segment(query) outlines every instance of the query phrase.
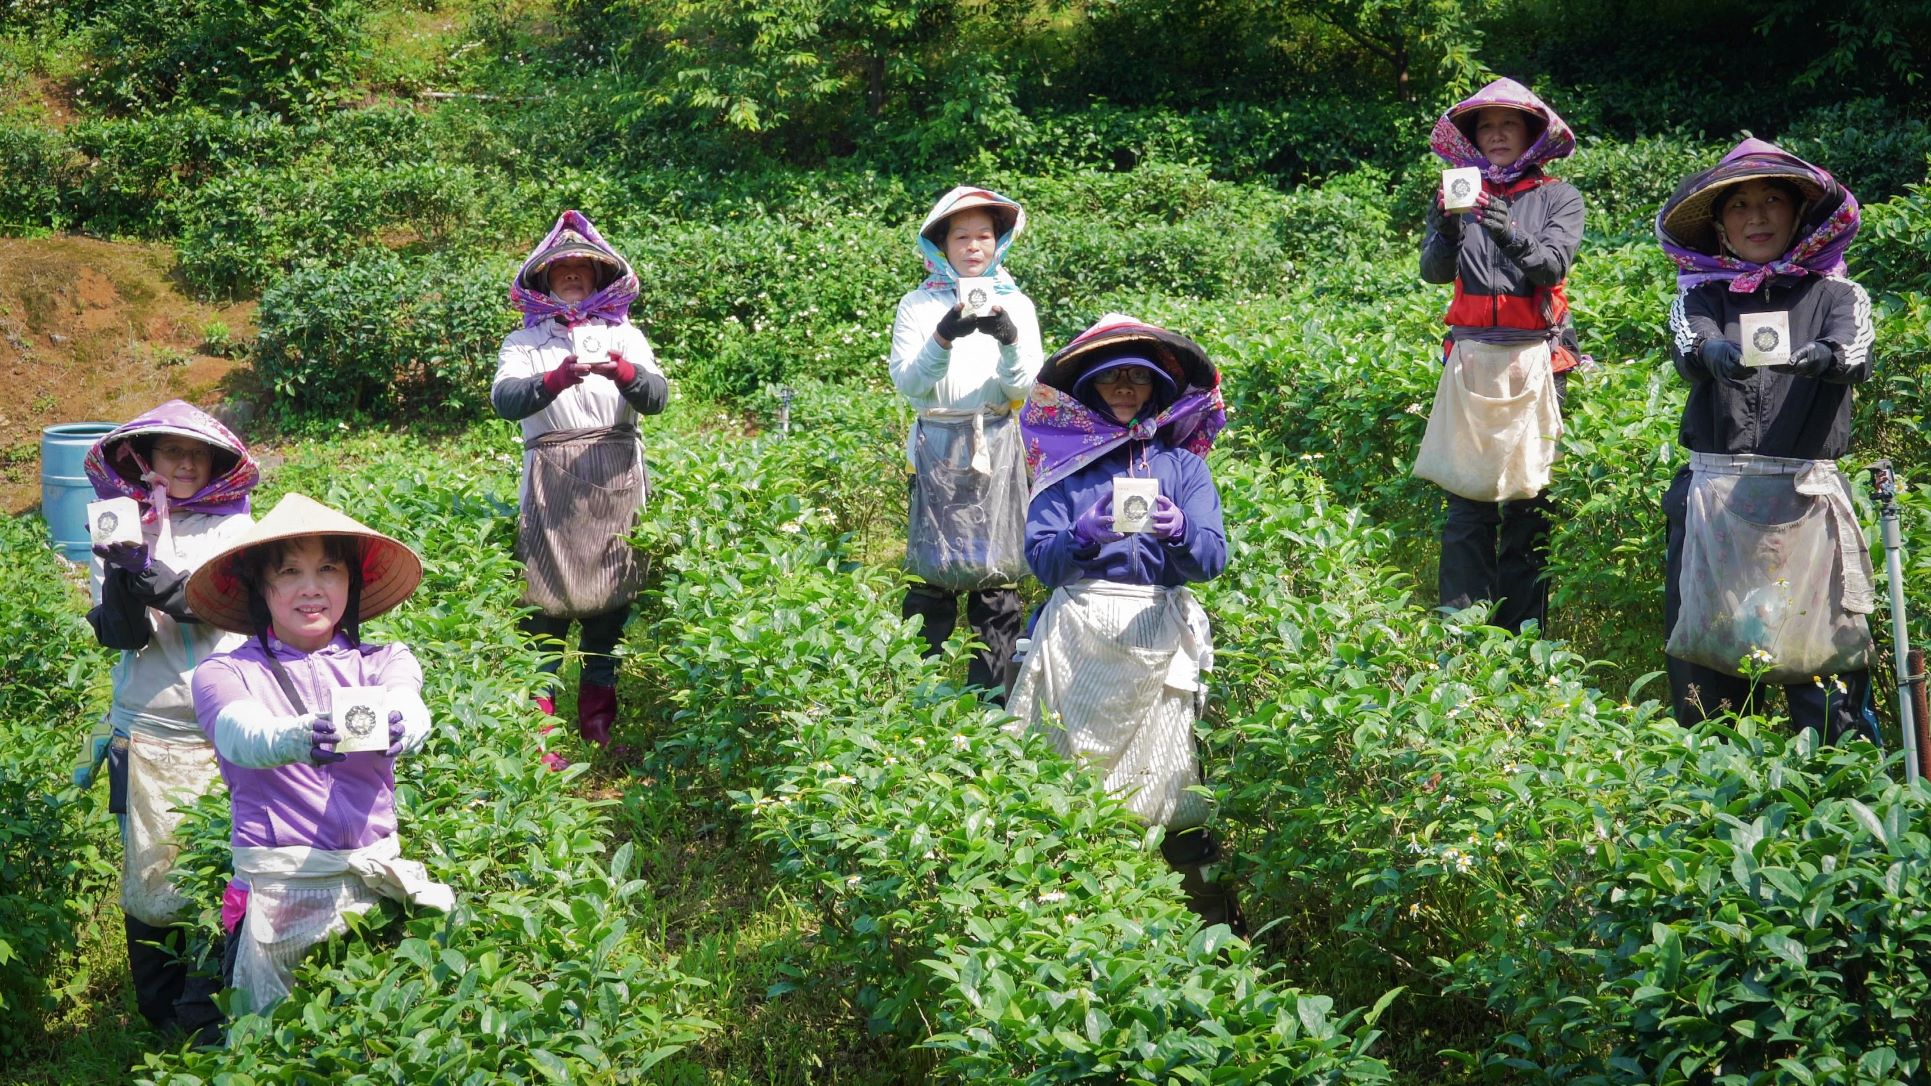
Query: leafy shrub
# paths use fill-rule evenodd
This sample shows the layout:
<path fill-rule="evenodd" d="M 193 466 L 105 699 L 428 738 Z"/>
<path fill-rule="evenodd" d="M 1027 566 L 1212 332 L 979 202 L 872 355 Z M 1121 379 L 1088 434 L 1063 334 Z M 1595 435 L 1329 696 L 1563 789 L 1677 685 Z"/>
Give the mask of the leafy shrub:
<path fill-rule="evenodd" d="M 78 165 L 71 142 L 61 133 L 41 126 L 0 123 L 0 232 L 16 233 L 62 227 L 66 222 L 61 205 L 62 193 L 71 187 Z"/>
<path fill-rule="evenodd" d="M 113 0 L 89 26 L 89 49 L 97 64 L 85 88 L 94 99 L 132 109 L 182 103 L 235 109 L 251 106 L 282 114 L 302 113 L 341 99 L 352 75 L 360 44 L 364 6 L 342 0 Z"/>
<path fill-rule="evenodd" d="M 96 234 L 169 237 L 182 225 L 174 212 L 182 196 L 221 174 L 249 165 L 258 165 L 289 154 L 297 145 L 294 131 L 268 114 L 240 114 L 197 107 L 119 119 L 87 119 L 69 130 L 76 150 L 88 160 L 69 196 L 72 217 Z"/>
<path fill-rule="evenodd" d="M 248 168 L 231 172 L 185 195 L 166 211 L 182 223 L 179 257 L 184 275 L 198 290 L 230 297 L 245 297 L 265 288 L 275 274 L 307 261 L 382 247 L 432 249 L 475 237 L 489 219 L 482 181 L 469 168 L 429 162 L 323 170 L 295 167 Z"/>
<path fill-rule="evenodd" d="M 440 257 L 410 260 L 379 251 L 358 256 L 339 266 L 310 265 L 276 281 L 263 295 L 253 365 L 271 394 L 269 412 L 285 424 L 315 428 L 353 420 L 442 417 L 473 418 L 485 413 L 500 340 L 513 325 L 506 301 L 510 268 L 501 262 Z"/>
<path fill-rule="evenodd" d="M 113 865 L 103 863 L 97 835 L 89 832 L 92 805 L 66 780 L 85 733 L 84 717 L 104 708 L 103 688 L 109 662 L 79 614 L 85 596 L 47 544 L 44 524 L 36 517 L 0 517 L 0 540 L 10 557 L 9 589 L 0 595 L 0 627 L 9 631 L 7 652 L 0 656 L 0 719 L 8 723 L 0 739 L 0 1057 L 16 1056 L 33 1031 L 29 1029 L 53 1004 L 52 963 L 75 947 L 86 906 L 84 891 L 96 887 Z"/>
<path fill-rule="evenodd" d="M 1859 98 L 1813 109 L 1794 119 L 1778 136 L 1779 146 L 1831 171 L 1867 205 L 1904 192 L 1911 186 L 1926 182 L 1927 157 L 1931 155 L 1931 125 L 1921 116 L 1902 115 L 1895 105 L 1876 98 Z"/>

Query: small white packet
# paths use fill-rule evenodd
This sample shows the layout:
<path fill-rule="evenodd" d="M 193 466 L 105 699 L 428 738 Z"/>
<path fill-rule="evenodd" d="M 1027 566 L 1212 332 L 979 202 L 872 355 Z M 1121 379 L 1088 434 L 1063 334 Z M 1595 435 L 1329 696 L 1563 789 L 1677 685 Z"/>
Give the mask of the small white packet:
<path fill-rule="evenodd" d="M 377 752 L 386 751 L 390 744 L 388 720 L 390 706 L 388 690 L 379 686 L 334 687 L 331 696 L 331 717 L 339 737 L 335 749 L 336 753 Z"/>
<path fill-rule="evenodd" d="M 1744 314 L 1741 319 L 1742 363 L 1753 368 L 1789 364 L 1790 357 L 1788 312 L 1784 311 Z"/>
<path fill-rule="evenodd" d="M 1451 213 L 1465 212 L 1474 208 L 1482 188 L 1481 171 L 1475 166 L 1442 170 L 1441 192 L 1444 209 Z"/>
<path fill-rule="evenodd" d="M 609 361 L 609 353 L 614 341 L 614 329 L 600 324 L 583 324 L 570 329 L 572 352 L 580 364 L 599 364 Z"/>
<path fill-rule="evenodd" d="M 143 541 L 140 507 L 135 499 L 123 496 L 88 503 L 86 513 L 91 541 L 98 546 L 121 542 L 138 544 Z"/>
<path fill-rule="evenodd" d="M 1124 534 L 1149 532 L 1151 528 L 1151 517 L 1160 492 L 1159 481 L 1155 479 L 1124 476 L 1115 476 L 1113 480 L 1113 505 L 1114 529 Z"/>
<path fill-rule="evenodd" d="M 958 282 L 958 294 L 963 306 L 963 317 L 972 318 L 989 316 L 995 294 L 995 279 L 991 277 L 959 277 Z"/>

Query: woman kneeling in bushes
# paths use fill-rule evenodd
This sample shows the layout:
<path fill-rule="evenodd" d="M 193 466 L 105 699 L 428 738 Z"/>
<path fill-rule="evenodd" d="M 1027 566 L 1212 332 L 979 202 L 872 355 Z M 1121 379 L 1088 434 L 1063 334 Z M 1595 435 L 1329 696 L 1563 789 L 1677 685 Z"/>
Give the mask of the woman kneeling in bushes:
<path fill-rule="evenodd" d="M 1688 724 L 1720 711 L 1750 712 L 1755 682 L 1783 685 L 1793 727 L 1813 727 L 1834 741 L 1858 729 L 1869 690 L 1869 615 L 1876 601 L 1867 547 L 1836 459 L 1849 451 L 1854 386 L 1871 377 L 1874 333 L 1868 294 L 1845 275 L 1845 251 L 1860 227 L 1858 201 L 1827 172 L 1760 140 L 1747 139 L 1715 165 L 1684 180 L 1657 216 L 1656 237 L 1676 264 L 1679 292 L 1669 312 L 1672 357 L 1690 388 L 1678 439 L 1692 454 L 1663 497 L 1667 528 L 1666 617 L 1668 670 L 1676 716 Z"/>
<path fill-rule="evenodd" d="M 402 603 L 420 583 L 423 564 L 410 548 L 300 494 L 289 494 L 240 541 L 206 561 L 187 584 L 188 605 L 209 625 L 252 636 L 239 649 L 205 660 L 193 673 L 194 703 L 201 727 L 213 742 L 230 793 L 235 877 L 223 902 L 222 917 L 228 936 L 227 971 L 247 1010 L 261 1013 L 290 992 L 294 967 L 307 949 L 345 928 L 344 914 L 367 911 L 379 896 L 447 910 L 454 905 L 450 887 L 431 881 L 422 865 L 402 858 L 396 835 L 394 759 L 419 750 L 431 732 L 420 667 L 407 646 L 363 644 L 359 625 Z"/>
<path fill-rule="evenodd" d="M 1201 783 L 1193 726 L 1206 694 L 1200 674 L 1212 666 L 1208 617 L 1185 585 L 1212 579 L 1226 567 L 1226 549 L 1220 499 L 1203 457 L 1226 420 L 1217 371 L 1199 346 L 1182 336 L 1113 313 L 1047 360 L 1021 419 L 1034 481 L 1027 523 L 1027 557 L 1034 574 L 1053 591 L 1040 614 L 1010 702 L 1018 724 L 1039 731 L 1064 755 L 1091 763 L 1137 816 L 1167 829 L 1162 854 L 1181 873 L 1190 904 L 1206 923 L 1224 923 L 1245 934 L 1234 894 L 1210 880 L 1205 868 L 1219 858 L 1218 846 L 1204 827 L 1211 805 L 1195 787 Z"/>

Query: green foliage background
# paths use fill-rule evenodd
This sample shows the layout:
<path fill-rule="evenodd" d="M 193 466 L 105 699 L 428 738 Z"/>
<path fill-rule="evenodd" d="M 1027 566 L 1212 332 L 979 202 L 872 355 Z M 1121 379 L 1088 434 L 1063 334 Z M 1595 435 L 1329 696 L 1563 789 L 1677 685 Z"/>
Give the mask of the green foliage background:
<path fill-rule="evenodd" d="M 1905 1083 L 1925 1076 L 1927 800 L 1871 748 L 1819 749 L 1763 719 L 1682 732 L 1659 711 L 1660 510 L 1682 395 L 1660 335 L 1672 282 L 1648 225 L 1669 188 L 1748 131 L 1835 171 L 1866 203 L 1851 270 L 1877 302 L 1879 376 L 1860 391 L 1851 469 L 1888 455 L 1910 480 L 1931 450 L 1931 189 L 1926 188 L 1931 18 L 1878 0 L 1682 5 L 1406 0 L 860 2 L 856 0 L 431 0 L 129 3 L 9 4 L 0 17 L 0 230 L 170 241 L 190 290 L 259 301 L 260 442 L 284 456 L 263 497 L 301 488 L 419 545 L 432 560 L 425 591 L 383 626 L 423 655 L 440 732 L 400 790 L 411 848 L 465 892 L 463 923 L 388 913 L 304 966 L 301 994 L 218 1055 L 177 1052 L 125 1025 L 112 923 L 114 847 L 98 798 L 64 782 L 104 691 L 105 659 L 88 647 L 79 589 L 43 554 L 0 595 L 12 656 L 0 664 L 0 1061 L 17 1082 L 94 1078 L 282 1082 L 353 1070 L 373 1081 L 984 1081 Z M 1049 350 L 1110 309 L 1193 334 L 1223 366 L 1234 419 L 1213 461 L 1234 530 L 1231 572 L 1203 591 L 1221 647 L 1204 742 L 1223 835 L 1262 932 L 1251 946 L 1193 928 L 1142 833 L 1083 773 L 1000 731 L 998 714 L 958 689 L 959 658 L 923 662 L 897 612 L 900 417 L 883 371 L 893 305 L 920 275 L 911 232 L 933 196 L 967 179 L 1013 194 L 1033 218 L 1008 265 L 1039 306 Z M 1558 171 L 1583 190 L 1591 218 L 1570 291 L 1592 368 L 1573 379 L 1559 474 L 1552 639 L 1518 637 L 1430 609 L 1438 496 L 1407 474 L 1434 384 L 1442 291 L 1416 281 L 1416 232 L 1435 174 L 1424 133 L 1441 106 L 1495 73 L 1535 85 L 1584 137 Z M 680 402 L 648 429 L 659 496 L 637 538 L 654 570 L 623 667 L 629 760 L 546 774 L 527 703 L 536 658 L 515 634 L 514 441 L 486 405 L 514 262 L 565 206 L 584 209 L 640 271 L 638 307 Z M 223 878 L 221 806 L 196 813 L 185 870 L 204 889 Z M 1931 560 L 1914 547 L 1906 577 L 1914 639 L 1931 634 Z M 36 552 L 37 520 L 4 524 L 7 554 Z M 1931 530 L 1923 489 L 1906 488 L 1907 534 Z M 775 431 L 777 388 L 794 389 L 788 437 Z"/>

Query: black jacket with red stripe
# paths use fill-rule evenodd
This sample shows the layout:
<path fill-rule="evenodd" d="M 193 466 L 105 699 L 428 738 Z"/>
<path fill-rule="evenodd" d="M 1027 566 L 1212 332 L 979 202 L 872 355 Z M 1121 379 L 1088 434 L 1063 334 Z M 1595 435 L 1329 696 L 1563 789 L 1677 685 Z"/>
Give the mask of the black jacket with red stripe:
<path fill-rule="evenodd" d="M 1443 322 L 1451 326 L 1558 330 L 1568 324 L 1568 305 L 1564 288 L 1567 275 L 1581 244 L 1585 213 L 1581 194 L 1570 183 L 1538 173 L 1506 185 L 1484 181 L 1485 191 L 1511 200 L 1511 218 L 1521 242 L 1506 250 L 1468 212 L 1460 215 L 1459 238 L 1432 207 L 1422 242 L 1420 262 L 1422 280 L 1432 283 L 1454 283 L 1455 293 Z"/>

